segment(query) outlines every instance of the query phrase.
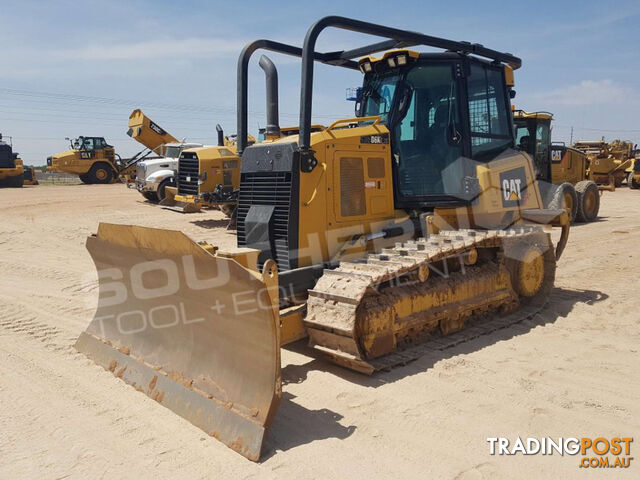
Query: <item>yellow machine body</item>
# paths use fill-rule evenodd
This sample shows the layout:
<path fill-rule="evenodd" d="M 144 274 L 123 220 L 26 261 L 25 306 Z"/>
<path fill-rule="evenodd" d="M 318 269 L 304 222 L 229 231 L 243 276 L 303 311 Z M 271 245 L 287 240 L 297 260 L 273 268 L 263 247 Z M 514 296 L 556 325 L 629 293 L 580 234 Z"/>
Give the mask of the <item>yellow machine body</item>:
<path fill-rule="evenodd" d="M 552 143 L 551 138 L 553 114 L 546 112 L 527 112 L 517 109 L 514 113 L 514 121 L 516 128 L 516 141 L 519 148 L 532 156 L 536 171 L 536 177 L 540 183 L 546 206 L 550 208 L 561 208 L 566 210 L 572 220 L 588 222 L 597 219 L 600 203 L 599 191 L 608 188 L 592 181 L 589 170 L 589 160 L 585 153 L 572 147 L 568 147 L 563 143 Z"/>
<path fill-rule="evenodd" d="M 176 143 L 180 141 L 178 140 L 144 114 L 141 109 L 136 109 L 130 114 L 129 121 L 129 128 L 127 132 L 129 136 L 160 156 L 165 156 L 165 150 L 164 145 L 168 143 Z"/>
<path fill-rule="evenodd" d="M 10 187 L 19 188 L 23 186 L 24 182 L 24 171 L 23 162 L 13 150 L 12 146 L 2 141 L 2 137 L 0 134 L 0 187 Z"/>
<path fill-rule="evenodd" d="M 586 153 L 589 161 L 589 179 L 600 185 L 604 186 L 611 190 L 621 186 L 623 182 L 627 177 L 633 166 L 633 143 L 616 140 L 610 143 L 601 140 L 599 141 L 579 141 L 574 143 L 573 148 L 577 149 Z"/>
<path fill-rule="evenodd" d="M 117 181 L 121 169 L 116 160 L 116 155 L 113 146 L 107 144 L 103 137 L 79 137 L 72 142 L 72 149 L 59 153 L 47 158 L 47 171 L 65 173 L 78 175 L 84 183 L 111 183 Z"/>

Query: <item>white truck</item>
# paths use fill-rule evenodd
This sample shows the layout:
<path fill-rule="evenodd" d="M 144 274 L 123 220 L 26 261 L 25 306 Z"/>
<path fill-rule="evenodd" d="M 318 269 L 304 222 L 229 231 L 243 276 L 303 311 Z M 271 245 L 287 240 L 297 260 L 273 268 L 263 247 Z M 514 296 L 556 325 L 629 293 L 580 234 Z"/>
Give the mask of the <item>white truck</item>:
<path fill-rule="evenodd" d="M 135 188 L 148 200 L 155 203 L 162 201 L 165 196 L 165 188 L 176 184 L 175 178 L 178 167 L 178 161 L 181 151 L 188 148 L 200 147 L 204 145 L 197 143 L 188 143 L 184 140 L 181 142 L 149 118 L 139 109 L 134 109 L 129 118 L 129 127 L 127 134 L 132 138 L 145 146 L 147 150 L 144 155 L 141 153 L 135 156 L 139 158 L 136 165 L 135 180 Z"/>
<path fill-rule="evenodd" d="M 176 185 L 176 173 L 178 169 L 178 160 L 183 149 L 203 147 L 201 143 L 171 142 L 163 145 L 164 155 L 162 158 L 154 158 L 140 161 L 137 165 L 135 185 L 137 190 L 148 200 L 155 203 L 160 202 L 165 198 L 165 187 Z"/>

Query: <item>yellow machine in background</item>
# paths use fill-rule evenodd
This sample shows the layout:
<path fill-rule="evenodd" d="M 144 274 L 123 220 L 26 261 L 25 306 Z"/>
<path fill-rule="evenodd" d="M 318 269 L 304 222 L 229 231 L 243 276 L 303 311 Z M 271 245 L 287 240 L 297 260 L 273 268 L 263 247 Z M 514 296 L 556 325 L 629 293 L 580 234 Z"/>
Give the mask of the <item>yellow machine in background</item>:
<path fill-rule="evenodd" d="M 10 187 L 19 188 L 23 186 L 24 180 L 24 173 L 23 162 L 19 158 L 17 153 L 13 152 L 12 146 L 3 141 L 2 140 L 2 136 L 0 133 L 0 187 Z"/>
<path fill-rule="evenodd" d="M 572 220 L 576 220 L 580 222 L 590 222 L 595 220 L 598 215 L 600 202 L 598 185 L 589 179 L 588 160 L 586 154 L 573 148 L 551 141 L 551 123 L 554 116 L 548 112 L 527 112 L 517 109 L 514 113 L 514 120 L 516 128 L 516 143 L 521 150 L 530 154 L 533 158 L 541 191 L 546 205 L 550 208 L 566 210 Z"/>
<path fill-rule="evenodd" d="M 143 145 L 148 149 L 157 155 L 161 156 L 165 156 L 166 150 L 166 144 L 171 143 L 179 143 L 179 140 L 167 132 L 143 113 L 141 109 L 135 109 L 131 114 L 129 118 L 129 128 L 126 134 Z"/>
<path fill-rule="evenodd" d="M 39 183 L 35 175 L 35 171 L 33 167 L 27 166 L 23 166 L 24 173 L 23 174 L 24 181 L 24 185 L 39 185 Z"/>
<path fill-rule="evenodd" d="M 244 47 L 238 62 L 238 124 L 237 151 L 242 163 L 237 205 L 237 249 L 223 251 L 205 242 L 197 242 L 178 231 L 102 223 L 86 244 L 99 272 L 99 302 L 95 317 L 75 347 L 121 378 L 250 459 L 258 461 L 266 429 L 274 419 L 282 393 L 280 346 L 306 336 L 316 353 L 344 367 L 367 374 L 400 365 L 434 350 L 440 350 L 532 316 L 544 306 L 554 285 L 556 263 L 568 240 L 569 220 L 566 211 L 545 209 L 531 156 L 515 149 L 510 99 L 514 96 L 513 70 L 521 66 L 520 58 L 470 43 L 457 42 L 342 17 L 325 17 L 309 28 L 303 48 L 260 39 Z M 274 105 L 268 105 L 267 141 L 248 145 L 248 63 L 253 52 L 261 48 L 302 57 L 299 133 L 281 137 Z M 320 131 L 312 132 L 313 69 L 315 60 L 365 74 L 353 118 L 339 119 Z M 381 42 L 343 51 L 316 52 L 315 41 L 328 26 L 385 38 Z M 445 51 L 425 53 L 407 49 L 407 45 L 424 45 Z M 551 226 L 563 228 L 556 248 L 552 247 Z"/>
<path fill-rule="evenodd" d="M 572 147 L 587 154 L 589 162 L 589 178 L 599 185 L 611 190 L 621 186 L 624 180 L 628 177 L 633 165 L 633 146 L 632 142 L 616 140 L 614 142 L 608 143 L 603 140 L 597 141 L 578 141 L 573 144 Z"/>
<path fill-rule="evenodd" d="M 176 187 L 169 187 L 165 189 L 166 196 L 160 205 L 185 213 L 190 213 L 200 211 L 202 207 L 218 207 L 230 217 L 235 209 L 236 196 L 240 182 L 240 159 L 237 153 L 235 139 L 224 136 L 221 127 L 217 124 L 218 136 L 218 146 L 185 149 L 181 153 L 178 163 Z"/>
<path fill-rule="evenodd" d="M 230 219 L 229 228 L 235 228 L 235 211 L 240 182 L 240 159 L 236 151 L 236 136 L 225 137 L 219 124 L 216 128 L 218 133 L 218 146 L 197 149 L 185 150 L 180 157 L 176 187 L 172 189 L 163 204 L 184 213 L 198 212 L 204 207 L 221 209 Z M 280 138 L 297 135 L 299 131 L 299 127 L 287 127 L 274 129 L 274 122 L 278 115 L 278 80 L 276 68 L 268 57 L 263 56 L 258 63 L 265 73 L 267 110 L 269 114 L 266 128 L 260 130 L 261 140 L 270 142 Z M 312 125 L 311 131 L 316 132 L 324 129 L 323 125 Z M 249 144 L 255 143 L 255 138 L 249 135 L 248 140 Z"/>
<path fill-rule="evenodd" d="M 90 137 L 80 136 L 70 142 L 70 149 L 47 158 L 47 171 L 67 173 L 78 175 L 82 182 L 88 184 L 107 184 L 118 180 L 118 175 L 122 168 L 121 160 L 117 158 L 113 147 L 107 143 L 103 137 Z"/>
<path fill-rule="evenodd" d="M 52 156 L 47 158 L 47 171 L 68 173 L 78 175 L 84 184 L 105 184 L 114 182 L 120 179 L 129 183 L 134 183 L 137 163 L 153 154 L 162 156 L 164 152 L 164 144 L 171 142 L 177 142 L 177 140 L 143 114 L 142 110 L 136 109 L 131 114 L 129 118 L 129 127 L 127 134 L 144 145 L 146 149 L 139 152 L 131 158 L 123 159 L 115 153 L 113 146 L 107 144 L 103 137 L 90 137 L 82 136 L 72 140 L 70 150 Z"/>
<path fill-rule="evenodd" d="M 640 189 L 640 158 L 635 158 L 633 164 L 632 171 L 628 175 L 627 181 L 630 188 L 635 189 Z"/>

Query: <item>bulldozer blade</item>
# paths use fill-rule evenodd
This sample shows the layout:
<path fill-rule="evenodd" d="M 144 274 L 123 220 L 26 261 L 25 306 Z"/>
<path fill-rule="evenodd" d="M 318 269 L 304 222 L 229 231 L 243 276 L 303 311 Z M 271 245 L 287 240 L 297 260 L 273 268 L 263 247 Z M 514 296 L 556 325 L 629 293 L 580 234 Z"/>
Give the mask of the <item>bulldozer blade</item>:
<path fill-rule="evenodd" d="M 200 212 L 202 208 L 200 204 L 181 202 L 174 201 L 170 204 L 166 204 L 164 200 L 160 204 L 167 210 L 171 210 L 176 211 L 182 213 L 195 213 Z"/>
<path fill-rule="evenodd" d="M 278 407 L 281 396 L 280 349 L 276 268 L 263 274 L 242 265 L 231 255 L 221 256 L 193 241 L 181 232 L 125 225 L 100 224 L 97 234 L 87 238 L 87 248 L 98 270 L 99 300 L 95 317 L 76 342 L 75 348 L 115 375 L 251 460 L 258 461 L 265 432 Z"/>

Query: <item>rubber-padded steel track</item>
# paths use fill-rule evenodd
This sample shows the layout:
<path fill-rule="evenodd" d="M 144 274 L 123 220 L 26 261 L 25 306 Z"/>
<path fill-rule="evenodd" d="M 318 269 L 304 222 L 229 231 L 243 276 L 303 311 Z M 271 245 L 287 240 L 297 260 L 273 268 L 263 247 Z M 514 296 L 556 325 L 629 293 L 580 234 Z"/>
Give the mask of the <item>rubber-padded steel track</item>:
<path fill-rule="evenodd" d="M 421 268 L 431 268 L 439 262 L 457 257 L 463 262 L 465 253 L 475 248 L 494 248 L 517 243 L 521 240 L 549 237 L 542 226 L 525 226 L 501 230 L 466 230 L 446 231 L 428 237 L 397 244 L 394 248 L 384 249 L 378 254 L 371 254 L 358 262 L 343 262 L 335 270 L 327 270 L 309 295 L 305 325 L 309 331 L 312 345 L 327 355 L 336 363 L 366 374 L 404 364 L 434 350 L 442 350 L 530 318 L 542 309 L 546 299 L 525 305 L 515 311 L 509 307 L 506 315 L 495 316 L 495 308 L 489 308 L 489 303 L 468 319 L 466 327 L 460 331 L 446 336 L 431 332 L 422 343 L 401 348 L 380 358 L 368 359 L 362 353 L 357 323 L 357 310 L 367 295 L 375 295 L 377 290 L 399 278 L 418 273 Z M 427 283 L 435 280 L 427 279 Z"/>

